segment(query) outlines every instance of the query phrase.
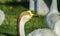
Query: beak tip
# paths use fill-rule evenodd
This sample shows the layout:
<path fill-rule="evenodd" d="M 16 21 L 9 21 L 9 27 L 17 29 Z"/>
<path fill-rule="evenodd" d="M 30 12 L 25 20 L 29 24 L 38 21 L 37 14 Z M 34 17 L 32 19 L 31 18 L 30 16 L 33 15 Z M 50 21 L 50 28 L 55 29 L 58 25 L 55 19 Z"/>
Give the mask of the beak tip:
<path fill-rule="evenodd" d="M 34 15 L 34 17 L 40 17 L 38 15 Z"/>

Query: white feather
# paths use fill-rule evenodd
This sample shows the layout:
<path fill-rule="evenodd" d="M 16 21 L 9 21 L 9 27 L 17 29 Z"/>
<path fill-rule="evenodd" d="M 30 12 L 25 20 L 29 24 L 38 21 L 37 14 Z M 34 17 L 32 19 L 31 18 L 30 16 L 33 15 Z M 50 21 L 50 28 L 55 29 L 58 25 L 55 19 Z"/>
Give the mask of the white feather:
<path fill-rule="evenodd" d="M 53 29 L 54 29 L 54 28 L 56 21 L 60 20 L 60 13 L 58 11 L 57 4 L 57 0 L 52 0 L 52 4 L 50 8 L 50 11 L 47 16 L 46 19 L 47 24 L 46 24 L 48 28 Z"/>
<path fill-rule="evenodd" d="M 37 0 L 37 14 L 40 15 L 47 15 L 48 11 L 49 13 L 49 7 L 48 9 L 46 2 L 45 4 L 44 0 Z"/>
<path fill-rule="evenodd" d="M 0 25 L 3 23 L 5 16 L 4 12 L 1 10 L 0 11 Z"/>

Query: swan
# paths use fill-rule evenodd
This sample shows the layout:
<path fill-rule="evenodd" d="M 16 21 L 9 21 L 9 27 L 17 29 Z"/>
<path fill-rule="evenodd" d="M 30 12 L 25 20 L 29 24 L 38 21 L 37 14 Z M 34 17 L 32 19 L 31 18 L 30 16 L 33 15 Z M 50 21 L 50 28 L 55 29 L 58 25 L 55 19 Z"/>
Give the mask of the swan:
<path fill-rule="evenodd" d="M 17 36 L 25 36 L 24 26 L 26 22 L 30 20 L 33 16 L 36 16 L 30 11 L 24 11 L 26 12 L 22 12 L 19 16 L 17 20 Z M 57 36 L 55 32 L 53 30 L 47 29 L 39 29 L 35 30 L 27 35 L 28 36 Z"/>
<path fill-rule="evenodd" d="M 49 9 L 44 1 L 45 0 L 30 0 L 30 5 L 29 6 L 30 10 L 37 11 L 37 14 L 40 15 L 46 15 L 49 11 Z"/>
<path fill-rule="evenodd" d="M 57 35 L 58 36 L 60 36 L 60 20 L 58 21 L 57 21 L 54 27 L 54 30 Z"/>
<path fill-rule="evenodd" d="M 4 20 L 5 16 L 5 15 L 3 11 L 1 9 L 0 11 L 0 24 L 1 26 Z"/>
<path fill-rule="evenodd" d="M 48 24 L 46 24 L 48 28 L 53 29 L 54 29 L 55 24 L 59 19 L 60 21 L 60 14 L 57 7 L 57 0 L 52 0 L 52 5 L 51 3 L 50 11 L 46 17 L 46 23 Z"/>
<path fill-rule="evenodd" d="M 49 9 L 45 2 L 43 1 L 45 0 L 37 0 L 37 14 L 40 15 L 47 15 L 49 11 Z"/>

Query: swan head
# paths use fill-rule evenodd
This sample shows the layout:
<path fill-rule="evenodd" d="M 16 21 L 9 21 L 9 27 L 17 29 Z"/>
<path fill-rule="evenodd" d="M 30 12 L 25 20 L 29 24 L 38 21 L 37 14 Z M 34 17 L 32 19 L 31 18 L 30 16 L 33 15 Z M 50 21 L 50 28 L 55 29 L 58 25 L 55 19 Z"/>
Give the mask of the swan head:
<path fill-rule="evenodd" d="M 25 22 L 29 21 L 34 15 L 31 11 L 31 10 L 23 12 L 19 15 L 18 20 L 18 22 L 22 21 Z"/>

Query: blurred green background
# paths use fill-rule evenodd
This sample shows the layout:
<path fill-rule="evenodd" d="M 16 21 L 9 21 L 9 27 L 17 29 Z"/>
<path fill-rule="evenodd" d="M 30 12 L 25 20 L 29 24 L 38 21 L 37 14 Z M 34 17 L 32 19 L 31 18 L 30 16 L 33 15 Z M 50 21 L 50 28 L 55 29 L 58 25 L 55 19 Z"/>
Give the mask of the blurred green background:
<path fill-rule="evenodd" d="M 5 15 L 5 19 L 3 23 L 0 27 L 0 36 L 17 36 L 17 26 L 16 28 L 17 24 L 17 19 L 19 14 L 23 11 L 29 10 L 29 0 L 0 0 L 0 9 L 4 11 Z M 26 35 L 36 29 L 41 28 L 46 28 L 46 24 L 45 26 L 46 23 L 45 18 L 46 20 L 46 16 L 39 16 L 37 19 L 36 17 L 31 19 L 31 20 L 26 23 L 25 27 L 25 31 Z M 49 2 L 45 1 L 50 4 L 52 2 Z M 48 6 L 49 6 L 49 5 L 48 4 Z"/>

